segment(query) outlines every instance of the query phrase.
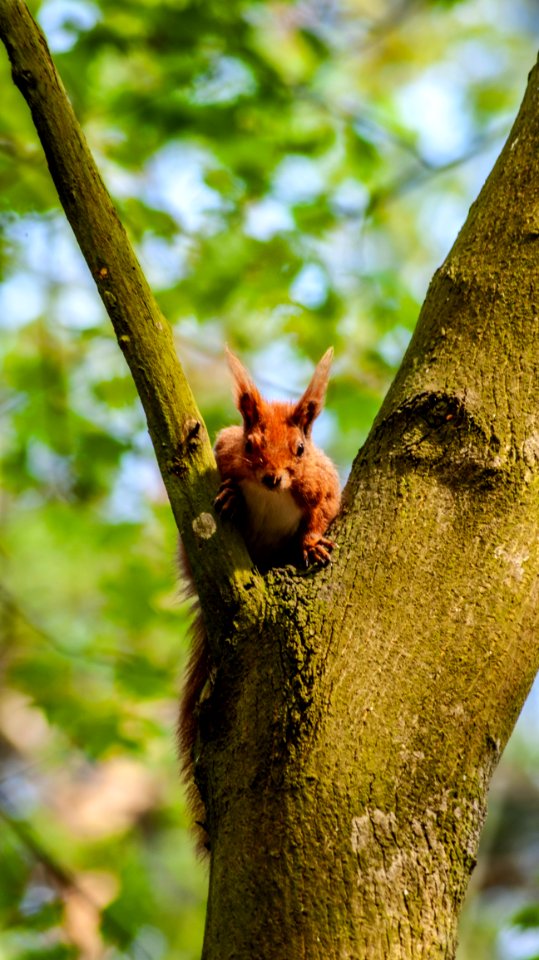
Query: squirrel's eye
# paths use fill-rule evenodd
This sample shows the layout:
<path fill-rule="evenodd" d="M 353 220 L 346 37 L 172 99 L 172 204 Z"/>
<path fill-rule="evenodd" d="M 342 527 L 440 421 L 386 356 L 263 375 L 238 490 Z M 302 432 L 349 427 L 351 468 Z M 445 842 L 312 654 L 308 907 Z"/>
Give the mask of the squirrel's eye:
<path fill-rule="evenodd" d="M 299 458 L 303 455 L 305 447 L 303 442 L 300 442 L 297 447 L 296 454 Z"/>
<path fill-rule="evenodd" d="M 249 437 L 245 442 L 245 452 L 249 454 L 253 452 L 253 445 L 252 441 Z"/>

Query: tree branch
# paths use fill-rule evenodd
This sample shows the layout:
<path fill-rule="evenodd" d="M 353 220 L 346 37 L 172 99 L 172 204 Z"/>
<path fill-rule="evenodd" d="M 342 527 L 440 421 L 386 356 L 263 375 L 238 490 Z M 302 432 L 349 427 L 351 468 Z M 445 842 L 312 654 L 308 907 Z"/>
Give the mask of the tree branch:
<path fill-rule="evenodd" d="M 100 175 L 49 52 L 45 39 L 22 0 L 0 0 L 0 35 L 9 53 L 14 81 L 28 103 L 61 202 L 98 289 L 135 382 L 147 419 L 149 431 L 180 534 L 187 551 L 203 609 L 210 614 L 224 603 L 237 607 L 254 581 L 250 561 L 240 537 L 232 530 L 222 531 L 216 520 L 211 506 L 218 482 L 215 463 L 203 421 L 175 352 L 172 333 L 155 300 Z M 250 609 L 257 606 L 255 599 L 258 592 L 249 589 Z"/>
<path fill-rule="evenodd" d="M 461 398 L 471 416 L 476 418 L 485 434 L 485 455 L 494 453 L 496 470 L 511 469 L 516 465 L 525 470 L 537 466 L 538 457 L 531 442 L 539 428 L 539 354 L 537 350 L 538 307 L 536 285 L 539 242 L 539 95 L 537 83 L 539 68 L 537 63 L 531 72 L 524 100 L 505 144 L 450 253 L 433 278 L 408 350 L 373 427 L 373 437 L 387 418 L 403 412 L 402 407 L 428 390 Z"/>
<path fill-rule="evenodd" d="M 36 862 L 40 863 L 46 873 L 48 881 L 58 889 L 61 897 L 65 899 L 67 894 L 74 892 L 92 908 L 98 917 L 102 912 L 102 908 L 79 883 L 75 873 L 65 866 L 48 850 L 41 843 L 28 823 L 12 816 L 0 806 L 0 818 L 4 820 L 20 842 L 27 850 Z M 107 915 L 108 926 L 119 941 L 124 944 L 133 940 L 134 932 L 117 919 L 114 911 L 109 909 Z M 151 960 L 151 957 L 142 944 L 137 944 L 137 953 L 141 952 L 143 957 Z"/>

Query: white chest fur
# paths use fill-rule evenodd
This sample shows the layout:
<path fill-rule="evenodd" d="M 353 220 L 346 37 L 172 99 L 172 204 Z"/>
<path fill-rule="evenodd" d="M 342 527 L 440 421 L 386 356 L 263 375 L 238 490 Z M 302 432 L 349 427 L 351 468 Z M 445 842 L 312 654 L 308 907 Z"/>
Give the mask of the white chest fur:
<path fill-rule="evenodd" d="M 240 483 L 249 514 L 249 539 L 253 545 L 263 549 L 275 547 L 295 534 L 302 518 L 302 513 L 289 490 L 269 490 L 259 483 L 247 480 Z"/>

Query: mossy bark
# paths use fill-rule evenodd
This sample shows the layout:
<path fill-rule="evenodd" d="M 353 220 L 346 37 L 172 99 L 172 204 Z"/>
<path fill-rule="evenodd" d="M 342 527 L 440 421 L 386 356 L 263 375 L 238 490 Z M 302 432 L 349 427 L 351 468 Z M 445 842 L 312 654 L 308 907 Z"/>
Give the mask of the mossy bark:
<path fill-rule="evenodd" d="M 204 602 L 218 663 L 213 690 L 201 709 L 197 777 L 207 801 L 212 849 L 204 960 L 338 960 L 416 960 L 454 956 L 457 913 L 474 863 L 490 776 L 538 668 L 539 368 L 539 70 L 534 68 L 523 106 L 507 144 L 452 251 L 433 280 L 413 341 L 366 444 L 354 464 L 342 511 L 332 531 L 340 547 L 331 567 L 302 574 L 287 568 L 258 577 L 233 531 L 216 526 L 210 503 L 215 485 L 214 467 L 203 425 L 176 361 L 169 331 L 158 312 L 110 203 L 37 29 L 20 0 L 0 0 L 0 30 L 13 64 L 15 78 L 31 107 L 60 195 L 112 319 L 144 403 L 158 459 Z"/>
<path fill-rule="evenodd" d="M 217 523 L 212 504 L 218 485 L 218 476 L 207 432 L 175 350 L 172 333 L 150 289 L 102 179 L 53 62 L 44 37 L 22 0 L 0 0 L 0 37 L 8 52 L 14 82 L 28 103 L 61 202 L 102 299 L 131 372 L 147 418 L 149 432 L 182 540 L 189 553 L 191 567 L 211 637 L 213 624 L 219 624 L 223 609 L 236 609 L 247 622 L 253 619 L 262 601 L 261 583 L 251 569 L 244 543 L 230 530 L 225 537 Z"/>
<path fill-rule="evenodd" d="M 366 444 L 354 464 L 342 512 L 332 532 L 340 547 L 331 568 L 304 576 L 277 571 L 267 578 L 267 614 L 259 635 L 242 637 L 236 685 L 225 678 L 205 707 L 202 781 L 207 784 L 213 850 L 204 958 L 287 960 L 291 957 L 395 960 L 454 957 L 458 911 L 474 864 L 491 775 L 538 668 L 539 474 L 539 71 L 536 66 L 510 138 L 448 258 L 433 279 L 413 341 Z"/>

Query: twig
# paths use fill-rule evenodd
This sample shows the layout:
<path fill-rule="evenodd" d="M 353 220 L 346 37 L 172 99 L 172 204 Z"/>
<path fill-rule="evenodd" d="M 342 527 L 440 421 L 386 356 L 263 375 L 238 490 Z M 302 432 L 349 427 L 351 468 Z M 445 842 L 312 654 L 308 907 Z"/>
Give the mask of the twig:
<path fill-rule="evenodd" d="M 244 583 L 253 579 L 247 552 L 238 534 L 217 524 L 201 551 L 193 523 L 203 513 L 210 513 L 217 486 L 215 463 L 203 421 L 175 352 L 171 329 L 160 311 L 109 196 L 50 55 L 45 39 L 22 0 L 0 0 L 0 33 L 11 62 L 13 79 L 29 105 L 58 194 L 114 327 L 119 344 L 130 368 L 147 417 L 149 431 L 177 524 L 181 534 L 204 610 L 218 619 L 226 607 L 236 606 L 245 598 Z M 248 596 L 254 607 L 256 595 L 251 589 Z"/>
<path fill-rule="evenodd" d="M 83 899 L 100 915 L 101 908 L 90 895 L 77 881 L 76 876 L 71 870 L 59 862 L 42 844 L 37 838 L 27 823 L 13 817 L 4 809 L 0 806 L 0 816 L 34 858 L 38 862 L 43 866 L 52 883 L 56 885 L 63 897 L 72 890 Z M 127 929 L 114 915 L 110 909 L 107 913 L 107 922 L 121 944 L 133 939 L 134 931 Z M 137 957 L 140 952 L 148 960 L 152 960 L 151 956 L 141 943 L 137 943 Z"/>

